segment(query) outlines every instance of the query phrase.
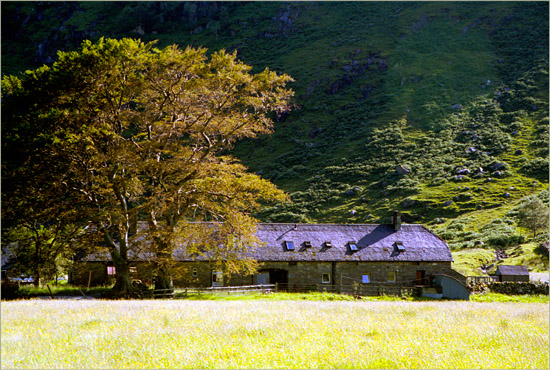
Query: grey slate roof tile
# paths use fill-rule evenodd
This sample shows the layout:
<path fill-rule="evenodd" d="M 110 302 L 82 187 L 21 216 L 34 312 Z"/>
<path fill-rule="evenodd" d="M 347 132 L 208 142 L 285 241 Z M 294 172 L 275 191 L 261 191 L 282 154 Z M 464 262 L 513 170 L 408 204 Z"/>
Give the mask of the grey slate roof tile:
<path fill-rule="evenodd" d="M 403 224 L 398 232 L 390 225 L 366 224 L 304 224 L 258 223 L 257 235 L 263 244 L 250 249 L 245 257 L 250 257 L 260 261 L 396 261 L 405 262 L 428 261 L 432 262 L 453 261 L 450 250 L 446 242 L 421 225 L 411 224 Z M 192 256 L 186 253 L 183 247 L 173 252 L 174 259 L 181 261 L 208 260 L 208 253 L 204 256 Z M 155 256 L 142 247 L 142 251 L 129 251 L 130 260 L 152 260 Z M 83 259 L 89 261 L 100 261 L 110 259 L 106 253 L 95 253 Z M 285 240 L 294 242 L 295 250 L 290 251 L 285 248 Z M 347 244 L 354 241 L 359 249 L 355 253 L 351 251 Z M 399 251 L 395 243 L 401 243 L 405 251 Z M 311 247 L 305 247 L 304 242 L 311 242 Z M 205 227 L 212 227 L 212 224 L 205 223 Z M 326 246 L 325 242 L 330 242 L 331 247 Z"/>
<path fill-rule="evenodd" d="M 496 275 L 501 275 L 530 275 L 526 266 L 519 266 L 505 265 L 501 265 L 497 267 Z"/>

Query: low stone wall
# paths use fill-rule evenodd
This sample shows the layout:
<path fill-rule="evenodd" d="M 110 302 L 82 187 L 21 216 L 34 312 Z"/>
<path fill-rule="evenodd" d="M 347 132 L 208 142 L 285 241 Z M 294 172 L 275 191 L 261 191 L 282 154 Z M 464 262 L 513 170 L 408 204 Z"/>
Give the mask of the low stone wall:
<path fill-rule="evenodd" d="M 534 295 L 549 294 L 549 286 L 543 283 L 521 282 L 491 282 L 489 283 L 474 283 L 468 284 L 468 289 L 473 293 L 482 293 L 488 291 L 495 293 L 498 293 L 510 295 Z"/>
<path fill-rule="evenodd" d="M 488 287 L 491 292 L 498 293 L 513 295 L 518 295 L 529 294 L 533 295 L 544 294 L 549 294 L 549 286 L 546 284 L 539 284 L 527 282 L 493 282 L 488 284 Z"/>

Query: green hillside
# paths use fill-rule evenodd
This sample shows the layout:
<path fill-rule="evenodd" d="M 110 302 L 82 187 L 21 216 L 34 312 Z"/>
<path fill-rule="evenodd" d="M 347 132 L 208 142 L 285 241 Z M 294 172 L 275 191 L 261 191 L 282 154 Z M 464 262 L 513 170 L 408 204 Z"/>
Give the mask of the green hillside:
<path fill-rule="evenodd" d="M 388 222 L 393 209 L 401 210 L 405 222 L 424 223 L 448 240 L 464 273 L 480 273 L 477 267 L 491 264 L 495 248 L 528 256 L 523 261 L 536 270 L 548 269 L 548 254 L 537 246 L 548 238 L 547 234 L 533 238 L 529 231 L 517 226 L 518 207 L 528 196 L 538 196 L 548 205 L 548 2 L 241 2 L 80 2 L 60 3 L 2 2 L 2 73 L 16 73 L 53 61 L 57 49 L 73 49 L 84 39 L 138 37 L 144 40 L 157 40 L 160 46 L 171 44 L 203 46 L 213 51 L 223 48 L 238 51 L 239 58 L 259 71 L 267 67 L 294 77 L 295 109 L 278 117 L 273 135 L 239 143 L 232 153 L 250 168 L 289 193 L 293 202 L 265 209 L 257 216 L 264 221 L 361 223 Z"/>

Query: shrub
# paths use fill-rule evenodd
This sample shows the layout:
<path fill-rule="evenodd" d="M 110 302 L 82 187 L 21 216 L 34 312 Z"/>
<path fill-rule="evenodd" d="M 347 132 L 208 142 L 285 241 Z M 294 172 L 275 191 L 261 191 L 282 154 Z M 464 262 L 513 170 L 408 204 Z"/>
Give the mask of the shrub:
<path fill-rule="evenodd" d="M 535 158 L 527 163 L 521 167 L 520 171 L 528 175 L 536 178 L 542 181 L 547 181 L 549 173 L 549 163 L 548 159 L 542 158 Z"/>
<path fill-rule="evenodd" d="M 487 243 L 491 245 L 496 247 L 500 247 L 504 248 L 512 246 L 516 246 L 524 242 L 525 240 L 524 236 L 520 235 L 501 235 L 497 236 L 493 236 L 487 239 Z"/>

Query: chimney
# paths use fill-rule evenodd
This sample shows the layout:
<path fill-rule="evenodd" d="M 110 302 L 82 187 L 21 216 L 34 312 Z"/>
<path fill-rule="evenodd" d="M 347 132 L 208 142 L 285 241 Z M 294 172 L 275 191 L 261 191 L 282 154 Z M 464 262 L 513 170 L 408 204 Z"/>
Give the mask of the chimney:
<path fill-rule="evenodd" d="M 392 217 L 392 223 L 395 231 L 399 231 L 401 228 L 401 217 L 399 213 L 399 211 L 395 210 Z"/>

